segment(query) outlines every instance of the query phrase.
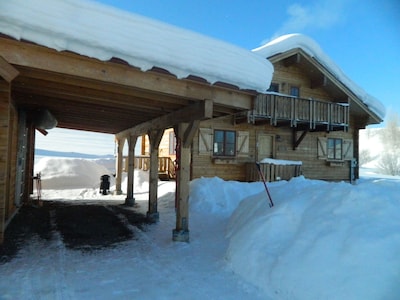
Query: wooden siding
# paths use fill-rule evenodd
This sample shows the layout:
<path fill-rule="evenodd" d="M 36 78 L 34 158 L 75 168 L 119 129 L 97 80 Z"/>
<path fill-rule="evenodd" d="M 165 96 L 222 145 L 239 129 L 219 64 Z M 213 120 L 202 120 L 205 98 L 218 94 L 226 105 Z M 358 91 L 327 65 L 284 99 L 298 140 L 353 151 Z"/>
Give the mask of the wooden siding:
<path fill-rule="evenodd" d="M 0 79 L 0 243 L 2 243 L 6 226 L 16 209 L 14 204 L 15 196 L 15 178 L 16 173 L 15 169 L 16 165 L 16 138 L 15 134 L 17 130 L 17 113 L 11 102 L 11 98 L 10 85 L 6 82 Z"/>
<path fill-rule="evenodd" d="M 209 155 L 199 155 L 199 133 L 194 138 L 192 147 L 192 177 L 194 178 L 218 176 L 226 180 L 233 180 L 246 181 L 246 163 L 252 162 L 256 162 L 256 145 L 257 134 L 262 133 L 269 134 L 274 137 L 274 149 L 273 158 L 286 160 L 303 161 L 302 172 L 305 177 L 312 179 L 335 180 L 349 180 L 350 168 L 350 164 L 349 160 L 337 162 L 330 162 L 325 159 L 318 159 L 318 137 L 340 138 L 348 140 L 353 140 L 353 131 L 345 132 L 341 131 L 329 132 L 308 132 L 302 141 L 294 151 L 293 148 L 293 132 L 291 128 L 279 127 L 275 127 L 268 124 L 266 125 L 254 126 L 250 124 L 232 124 L 232 117 L 227 117 L 201 122 L 201 128 L 220 129 L 226 129 L 240 131 L 248 131 L 249 135 L 249 152 L 247 156 L 237 156 L 233 158 L 221 158 L 213 157 L 211 151 Z M 356 157 L 353 151 L 353 157 Z"/>

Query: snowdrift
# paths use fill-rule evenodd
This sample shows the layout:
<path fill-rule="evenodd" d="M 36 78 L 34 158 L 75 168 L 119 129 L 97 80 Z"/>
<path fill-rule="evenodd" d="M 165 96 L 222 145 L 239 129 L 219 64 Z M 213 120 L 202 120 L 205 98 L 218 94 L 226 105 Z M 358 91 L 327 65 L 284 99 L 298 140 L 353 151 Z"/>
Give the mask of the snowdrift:
<path fill-rule="evenodd" d="M 400 294 L 400 217 L 399 177 L 365 178 L 358 181 L 356 185 L 309 180 L 303 177 L 268 184 L 275 206 L 269 209 L 267 196 L 262 183 L 243 183 L 223 180 L 217 177 L 196 179 L 190 183 L 191 243 L 185 245 L 174 243 L 166 237 L 175 222 L 174 200 L 174 184 L 159 182 L 160 194 L 160 226 L 151 227 L 148 232 L 142 233 L 140 243 L 144 244 L 145 252 L 137 251 L 138 244 L 113 250 L 112 257 L 129 254 L 123 264 L 104 270 L 101 280 L 96 276 L 90 279 L 90 285 L 95 285 L 109 275 L 113 279 L 119 276 L 130 280 L 118 280 L 119 291 L 137 281 L 144 291 L 152 291 L 141 278 L 143 269 L 147 272 L 145 278 L 154 277 L 161 281 L 171 281 L 170 287 L 175 286 L 177 292 L 182 290 L 182 272 L 188 277 L 184 289 L 198 296 L 192 299 L 203 299 L 204 286 L 216 298 L 235 299 L 241 293 L 241 299 L 289 299 L 293 300 L 332 299 L 360 299 L 364 300 L 387 299 L 398 299 Z M 98 175 L 104 172 L 104 167 L 95 162 L 77 159 L 44 158 L 37 163 L 36 170 L 40 170 L 49 187 L 66 189 L 66 183 L 73 188 L 98 181 Z M 135 195 L 147 202 L 148 174 L 144 172 L 135 172 Z M 20 295 L 17 289 L 10 289 L 15 274 L 22 271 L 15 272 L 11 263 L 7 277 L 0 274 L 0 283 L 7 286 L 5 292 L 16 296 Z M 80 274 L 73 272 L 65 274 L 69 283 L 68 291 L 80 296 L 79 289 L 72 284 Z M 176 273 L 176 263 L 172 264 L 169 269 L 164 265 L 177 255 L 185 264 L 178 266 L 185 271 Z M 73 255 L 80 268 L 88 268 L 85 257 Z M 41 296 L 48 287 L 35 286 L 35 296 Z M 37 273 L 37 267 L 29 259 L 32 252 L 28 250 L 29 256 L 23 266 L 31 266 Z M 79 197 L 98 199 L 98 194 L 86 192 Z M 108 262 L 101 257 L 93 256 L 97 272 L 100 267 L 98 261 Z M 149 293 L 161 299 L 165 296 L 162 290 Z M 95 298 L 99 298 L 98 290 L 94 289 L 88 293 Z M 115 196 L 109 195 L 107 199 L 124 199 L 123 195 Z M 150 261 L 156 266 L 155 271 L 147 269 Z M 242 281 L 229 277 L 232 270 Z M 47 270 L 44 263 L 43 271 L 57 274 L 58 270 Z M 49 194 L 57 195 L 58 191 L 44 190 Z M 78 181 L 71 181 L 71 177 L 77 177 Z M 160 265 L 164 275 L 160 278 Z M 256 286 L 260 292 L 253 292 Z M 129 292 L 122 292 L 128 298 Z M 242 294 L 249 292 L 247 298 Z"/>
<path fill-rule="evenodd" d="M 399 182 L 366 182 L 355 186 L 345 183 L 330 183 L 296 178 L 282 186 L 273 188 L 272 192 L 276 205 L 271 209 L 266 208 L 265 195 L 261 194 L 249 197 L 241 203 L 230 219 L 227 232 L 229 245 L 226 256 L 233 270 L 262 289 L 274 299 L 397 299 L 400 294 L 400 258 L 399 254 L 400 246 L 400 220 L 398 216 L 400 209 L 400 199 L 396 193 Z"/>

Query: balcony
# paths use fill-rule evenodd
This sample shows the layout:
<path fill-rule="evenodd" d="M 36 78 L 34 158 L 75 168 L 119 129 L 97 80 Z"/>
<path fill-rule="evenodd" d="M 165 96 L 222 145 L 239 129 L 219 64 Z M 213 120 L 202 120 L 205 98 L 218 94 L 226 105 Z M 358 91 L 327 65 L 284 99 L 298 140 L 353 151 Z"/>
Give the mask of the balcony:
<path fill-rule="evenodd" d="M 320 131 L 347 130 L 349 125 L 349 105 L 345 103 L 328 102 L 319 100 L 299 98 L 291 96 L 273 93 L 261 94 L 257 96 L 254 102 L 254 108 L 244 114 L 236 116 L 237 121 L 247 119 L 247 122 L 254 124 L 269 122 L 272 126 L 288 126 L 296 128 L 298 127 L 313 131 Z"/>

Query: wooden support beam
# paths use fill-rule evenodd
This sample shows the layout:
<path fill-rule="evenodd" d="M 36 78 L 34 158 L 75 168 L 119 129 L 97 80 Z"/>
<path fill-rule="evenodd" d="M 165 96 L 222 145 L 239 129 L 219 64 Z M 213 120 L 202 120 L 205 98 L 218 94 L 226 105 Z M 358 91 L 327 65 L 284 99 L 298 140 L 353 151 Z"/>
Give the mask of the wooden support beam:
<path fill-rule="evenodd" d="M 178 111 L 173 112 L 162 116 L 158 118 L 138 125 L 130 129 L 125 130 L 121 132 L 116 135 L 119 139 L 125 137 L 132 135 L 141 135 L 148 132 L 150 130 L 159 130 L 172 127 L 177 124 L 183 122 L 189 122 L 193 120 L 200 120 L 212 118 L 213 110 L 213 100 L 206 100 L 197 102 Z"/>
<path fill-rule="evenodd" d="M 0 77 L 4 79 L 6 82 L 10 83 L 13 79 L 19 75 L 19 73 L 17 69 L 15 68 L 10 64 L 1 56 L 0 57 Z"/>
<path fill-rule="evenodd" d="M 295 128 L 292 129 L 293 145 L 293 150 L 297 150 L 296 149 L 300 144 L 305 137 L 308 132 L 308 130 L 304 130 L 300 136 L 301 137 L 297 138 L 297 131 L 299 131 Z"/>
<path fill-rule="evenodd" d="M 135 157 L 134 153 L 135 145 L 137 140 L 137 136 L 130 136 L 128 139 L 128 167 L 127 174 L 128 172 L 127 192 L 127 196 L 125 200 L 125 204 L 129 206 L 133 206 L 135 202 L 133 187 L 134 187 L 134 165 Z"/>
<path fill-rule="evenodd" d="M 150 163 L 149 186 L 149 204 L 148 208 L 147 217 L 150 221 L 154 222 L 159 220 L 158 205 L 158 157 L 159 145 L 163 136 L 164 130 L 149 130 L 148 134 L 150 145 Z"/>
<path fill-rule="evenodd" d="M 200 120 L 193 120 L 193 121 L 189 123 L 189 125 L 184 134 L 183 143 L 184 141 L 183 147 L 187 148 L 190 147 L 192 140 L 198 129 L 200 124 Z"/>
<path fill-rule="evenodd" d="M 115 193 L 118 195 L 121 195 L 122 193 L 122 179 L 123 159 L 123 149 L 125 141 L 125 139 L 117 139 L 116 137 L 117 150 L 116 169 L 116 189 Z"/>
<path fill-rule="evenodd" d="M 177 138 L 177 163 L 178 165 L 176 179 L 176 227 L 173 231 L 173 241 L 185 242 L 189 242 L 189 191 L 190 171 L 191 151 L 191 147 L 183 147 L 184 144 L 191 144 L 184 140 L 185 133 L 188 129 L 188 124 L 181 123 L 175 127 L 175 134 Z"/>

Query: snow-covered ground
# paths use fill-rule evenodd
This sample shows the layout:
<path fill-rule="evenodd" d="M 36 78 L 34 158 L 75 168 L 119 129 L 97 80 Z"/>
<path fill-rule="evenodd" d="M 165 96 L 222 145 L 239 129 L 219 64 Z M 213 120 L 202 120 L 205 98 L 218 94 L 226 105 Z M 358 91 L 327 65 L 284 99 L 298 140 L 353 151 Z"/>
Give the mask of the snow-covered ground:
<path fill-rule="evenodd" d="M 16 258 L 0 266 L 0 299 L 308 299 L 399 299 L 400 295 L 400 177 L 379 177 L 364 170 L 366 175 L 354 185 L 296 178 L 290 181 L 273 182 L 268 185 L 275 204 L 273 208 L 269 207 L 263 183 L 242 183 L 213 178 L 198 179 L 191 182 L 190 207 L 190 243 L 171 242 L 172 230 L 175 226 L 174 193 L 174 182 L 159 182 L 159 202 L 160 222 L 142 231 L 132 227 L 138 239 L 123 242 L 114 247 L 88 253 L 67 249 L 58 235 L 49 241 L 34 237 L 23 247 Z M 123 202 L 125 195 L 99 195 L 98 186 L 94 185 L 72 189 L 61 189 L 59 176 L 67 183 L 71 175 L 89 184 L 88 173 L 93 174 L 92 182 L 99 181 L 98 174 L 104 172 L 109 162 L 97 160 L 43 158 L 36 164 L 36 172 L 42 171 L 43 197 L 48 199 L 105 200 Z M 135 172 L 135 197 L 142 213 L 147 211 L 148 173 Z"/>

